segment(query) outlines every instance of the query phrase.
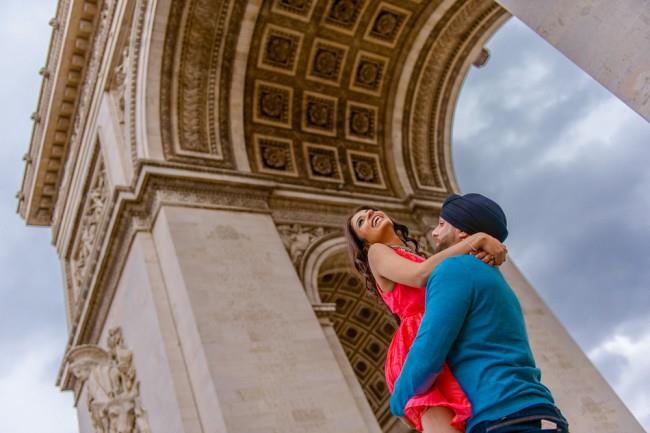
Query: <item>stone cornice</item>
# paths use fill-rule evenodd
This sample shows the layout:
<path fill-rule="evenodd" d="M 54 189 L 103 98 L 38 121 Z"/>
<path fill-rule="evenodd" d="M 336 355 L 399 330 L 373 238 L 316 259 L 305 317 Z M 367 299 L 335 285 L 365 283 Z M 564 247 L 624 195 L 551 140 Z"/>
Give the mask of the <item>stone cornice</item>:
<path fill-rule="evenodd" d="M 70 138 L 79 106 L 79 101 L 87 76 L 101 8 L 110 0 L 60 0 L 56 16 L 50 23 L 53 27 L 53 31 L 46 65 L 42 70 L 43 79 L 37 110 L 32 116 L 34 123 L 29 150 L 25 157 L 25 170 L 21 189 L 18 195 L 18 211 L 29 225 L 49 225 L 57 196 L 58 188 L 66 161 Z"/>

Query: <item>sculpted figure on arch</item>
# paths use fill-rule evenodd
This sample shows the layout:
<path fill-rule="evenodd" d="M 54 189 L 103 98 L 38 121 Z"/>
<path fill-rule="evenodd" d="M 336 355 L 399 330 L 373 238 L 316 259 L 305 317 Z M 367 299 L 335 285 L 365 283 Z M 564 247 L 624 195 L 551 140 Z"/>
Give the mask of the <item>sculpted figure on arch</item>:
<path fill-rule="evenodd" d="M 543 385 L 531 351 L 519 302 L 497 267 L 506 260 L 507 249 L 502 243 L 508 234 L 505 214 L 497 203 L 480 194 L 453 195 L 444 202 L 438 225 L 432 232 L 436 253 L 428 259 L 420 255 L 418 242 L 409 235 L 409 228 L 392 220 L 382 211 L 368 207 L 359 208 L 347 221 L 345 229 L 351 259 L 355 268 L 365 279 L 368 290 L 378 294 L 400 323 L 388 349 L 385 370 L 387 383 L 391 392 L 391 412 L 419 431 L 427 433 L 507 433 L 568 432 L 567 421 L 556 407 L 550 391 Z"/>

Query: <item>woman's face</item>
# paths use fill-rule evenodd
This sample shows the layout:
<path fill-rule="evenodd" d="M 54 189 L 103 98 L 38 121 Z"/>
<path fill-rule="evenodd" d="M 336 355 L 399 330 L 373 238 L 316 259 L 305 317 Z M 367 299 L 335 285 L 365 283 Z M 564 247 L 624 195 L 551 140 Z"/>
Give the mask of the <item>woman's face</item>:
<path fill-rule="evenodd" d="M 352 229 L 359 238 L 368 244 L 379 243 L 384 243 L 393 239 L 395 235 L 392 220 L 386 214 L 379 210 L 366 209 L 361 210 L 354 214 L 351 220 Z"/>

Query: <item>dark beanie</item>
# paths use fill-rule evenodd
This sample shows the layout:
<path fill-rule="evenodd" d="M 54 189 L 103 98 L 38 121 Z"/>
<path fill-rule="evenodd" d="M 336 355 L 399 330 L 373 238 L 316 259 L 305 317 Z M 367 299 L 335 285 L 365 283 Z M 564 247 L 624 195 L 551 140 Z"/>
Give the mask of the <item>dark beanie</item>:
<path fill-rule="evenodd" d="M 445 201 L 441 210 L 441 217 L 455 227 L 469 234 L 473 234 L 479 232 L 483 232 L 488 234 L 503 242 L 506 238 L 508 234 L 506 217 L 502 209 L 497 203 L 486 197 L 477 193 L 469 193 L 462 196 L 454 194 L 450 195 Z"/>

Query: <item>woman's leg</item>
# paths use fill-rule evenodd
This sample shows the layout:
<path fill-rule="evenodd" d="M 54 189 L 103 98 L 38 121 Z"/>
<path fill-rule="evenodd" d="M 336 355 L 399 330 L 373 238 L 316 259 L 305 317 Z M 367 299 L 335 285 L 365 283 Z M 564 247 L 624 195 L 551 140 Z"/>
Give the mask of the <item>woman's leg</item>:
<path fill-rule="evenodd" d="M 462 433 L 450 425 L 450 423 L 453 418 L 453 414 L 452 410 L 446 407 L 438 406 L 432 406 L 423 413 L 422 416 L 421 421 L 423 429 L 423 433 Z"/>

